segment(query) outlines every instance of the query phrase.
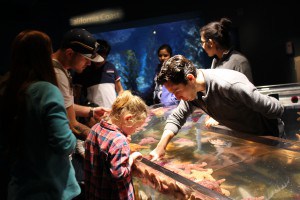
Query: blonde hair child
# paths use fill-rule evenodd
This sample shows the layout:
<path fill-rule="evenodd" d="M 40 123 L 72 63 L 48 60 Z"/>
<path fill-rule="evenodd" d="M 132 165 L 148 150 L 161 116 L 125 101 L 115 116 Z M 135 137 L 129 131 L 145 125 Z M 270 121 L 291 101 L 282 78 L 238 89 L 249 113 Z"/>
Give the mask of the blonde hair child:
<path fill-rule="evenodd" d="M 113 104 L 108 121 L 102 120 L 93 126 L 85 142 L 85 179 L 86 199 L 134 199 L 134 193 L 131 174 L 131 166 L 135 159 L 142 156 L 141 153 L 137 152 L 130 154 L 130 149 L 127 137 L 135 133 L 144 123 L 148 115 L 148 108 L 144 101 L 139 97 L 127 90 L 117 97 L 117 98 Z"/>

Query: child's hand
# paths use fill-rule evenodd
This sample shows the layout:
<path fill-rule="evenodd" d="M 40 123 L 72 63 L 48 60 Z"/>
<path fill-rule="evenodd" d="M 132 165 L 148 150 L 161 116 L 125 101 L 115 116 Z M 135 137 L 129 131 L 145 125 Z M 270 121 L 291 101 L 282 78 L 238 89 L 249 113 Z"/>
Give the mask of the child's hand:
<path fill-rule="evenodd" d="M 131 166 L 135 160 L 139 160 L 142 159 L 143 156 L 142 155 L 140 152 L 134 152 L 130 155 L 129 160 L 129 165 Z"/>
<path fill-rule="evenodd" d="M 142 159 L 143 155 L 139 152 L 134 152 L 129 156 L 132 156 L 134 160 L 138 159 Z"/>
<path fill-rule="evenodd" d="M 127 138 L 128 143 L 132 142 L 131 141 L 131 135 L 128 135 Z"/>

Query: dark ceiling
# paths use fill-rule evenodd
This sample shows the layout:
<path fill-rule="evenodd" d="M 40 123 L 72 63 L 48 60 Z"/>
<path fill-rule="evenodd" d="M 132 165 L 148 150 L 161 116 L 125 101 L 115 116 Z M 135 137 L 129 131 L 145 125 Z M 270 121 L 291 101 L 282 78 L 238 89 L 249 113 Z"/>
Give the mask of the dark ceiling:
<path fill-rule="evenodd" d="M 44 18 L 58 18 L 63 19 L 68 18 L 72 16 L 80 15 L 85 13 L 99 10 L 109 8 L 122 8 L 125 13 L 124 21 L 146 18 L 156 16 L 166 15 L 185 12 L 193 10 L 197 10 L 200 5 L 206 1 L 200 0 L 188 0 L 183 3 L 181 2 L 166 1 L 162 2 L 146 1 L 135 2 L 127 1 L 105 1 L 86 0 L 60 1 L 56 0 L 50 1 L 33 0 L 21 1 L 20 2 L 15 0 L 11 1 L 5 0 L 0 3 L 2 11 L 0 15 L 7 20 L 26 21 L 31 21 L 40 20 Z"/>
<path fill-rule="evenodd" d="M 1 55 L 5 58 L 9 57 L 9 50 L 13 39 L 19 32 L 25 29 L 35 29 L 43 31 L 49 34 L 53 42 L 54 49 L 58 46 L 58 42 L 65 31 L 71 28 L 69 21 L 71 17 L 82 15 L 92 12 L 107 9 L 121 9 L 124 14 L 122 19 L 105 24 L 96 24 L 104 29 L 108 29 L 112 27 L 126 27 L 131 23 L 139 20 L 152 19 L 164 16 L 175 16 L 190 12 L 198 12 L 202 8 L 206 8 L 204 5 L 206 1 L 204 0 L 187 0 L 183 2 L 165 1 L 158 2 L 150 1 L 128 1 L 86 0 L 54 0 L 50 1 L 36 0 L 19 1 L 15 0 L 2 0 L 0 3 L 0 20 L 2 27 L 2 31 L 0 39 L 1 47 Z M 7 60 L 8 59 L 0 59 L 5 60 L 3 65 L 8 65 Z M 6 71 L 0 68 L 0 74 Z"/>
<path fill-rule="evenodd" d="M 133 21 L 147 19 L 164 16 L 175 15 L 190 12 L 198 12 L 201 10 L 206 11 L 206 0 L 187 0 L 183 2 L 164 1 L 160 2 L 148 1 L 141 1 L 137 2 L 127 1 L 85 0 L 72 0 L 60 1 L 56 0 L 48 1 L 36 0 L 18 1 L 14 0 L 10 1 L 6 0 L 0 2 L 1 15 L 0 22 L 8 29 L 18 32 L 25 28 L 34 28 L 52 32 L 52 29 L 61 29 L 62 32 L 70 28 L 69 19 L 75 16 L 83 15 L 88 13 L 106 9 L 121 9 L 124 14 L 122 19 L 117 21 L 113 21 L 108 24 L 104 24 L 104 26 L 110 26 L 116 24 L 125 24 Z"/>
<path fill-rule="evenodd" d="M 268 73 L 271 71 L 275 73 L 274 69 L 278 68 L 278 76 L 274 79 L 281 83 L 286 82 L 285 78 L 281 73 L 287 71 L 280 68 L 283 66 L 289 66 L 288 62 L 284 54 L 284 48 L 285 42 L 289 40 L 296 41 L 300 34 L 299 16 L 298 6 L 288 2 L 282 3 L 263 4 L 259 2 L 252 1 L 236 3 L 226 1 L 196 0 L 170 1 L 166 0 L 160 1 L 138 1 L 90 0 L 54 0 L 50 1 L 40 0 L 29 0 L 25 1 L 9 0 L 2 0 L 0 3 L 0 21 L 2 25 L 0 41 L 1 46 L 0 53 L 1 59 L 0 74 L 5 73 L 9 65 L 10 46 L 15 36 L 24 29 L 37 29 L 46 32 L 52 39 L 54 50 L 58 47 L 59 43 L 64 32 L 70 29 L 69 18 L 105 9 L 121 9 L 125 16 L 119 20 L 104 24 L 97 24 L 85 28 L 100 28 L 104 31 L 111 29 L 126 28 L 137 24 L 137 20 L 142 25 L 147 25 L 144 23 L 164 23 L 165 16 L 171 21 L 172 18 L 183 17 L 191 13 L 197 13 L 206 21 L 218 20 L 222 17 L 227 17 L 231 18 L 234 24 L 239 28 L 240 48 L 249 58 L 252 62 L 254 70 L 254 75 L 257 79 L 258 84 L 272 83 L 273 79 L 270 75 L 269 80 L 261 74 Z M 265 58 L 276 58 L 278 59 L 267 59 Z"/>

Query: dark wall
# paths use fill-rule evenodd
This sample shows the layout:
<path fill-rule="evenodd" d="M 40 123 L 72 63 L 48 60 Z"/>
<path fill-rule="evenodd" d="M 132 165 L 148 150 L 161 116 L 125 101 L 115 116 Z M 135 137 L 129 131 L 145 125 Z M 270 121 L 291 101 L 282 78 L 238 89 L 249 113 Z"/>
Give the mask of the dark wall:
<path fill-rule="evenodd" d="M 239 43 L 237 49 L 244 53 L 251 63 L 254 81 L 255 85 L 264 85 L 281 84 L 295 82 L 296 78 L 293 58 L 300 55 L 300 16 L 297 10 L 297 6 L 291 3 L 283 5 L 273 4 L 269 6 L 254 3 L 240 6 L 236 5 L 232 6 L 226 5 L 214 9 L 214 15 L 208 12 L 204 13 L 208 21 L 213 20 L 217 20 L 223 17 L 227 17 L 231 18 L 238 31 Z M 286 48 L 287 42 L 291 42 L 293 46 L 294 50 L 292 54 L 287 53 Z"/>
<path fill-rule="evenodd" d="M 246 55 L 251 63 L 255 85 L 266 85 L 288 83 L 296 81 L 295 76 L 293 58 L 300 55 L 300 17 L 297 13 L 297 6 L 292 4 L 286 5 L 276 5 L 272 4 L 272 7 L 255 4 L 241 5 L 233 4 L 217 5 L 213 1 L 188 0 L 183 3 L 168 3 L 160 4 L 148 1 L 133 4 L 125 1 L 120 2 L 96 1 L 84 1 L 80 0 L 70 1 L 60 1 L 54 0 L 50 2 L 42 2 L 35 0 L 27 1 L 22 3 L 14 1 L 2 1 L 0 19 L 2 27 L 0 40 L 1 46 L 1 58 L 0 75 L 8 70 L 9 62 L 10 46 L 13 39 L 21 30 L 28 28 L 32 28 L 44 31 L 49 34 L 53 41 L 54 50 L 58 48 L 59 42 L 64 32 L 71 28 L 69 24 L 69 17 L 75 16 L 107 8 L 119 8 L 123 9 L 125 14 L 124 18 L 118 21 L 107 24 L 97 26 L 105 30 L 129 27 L 137 24 L 141 25 L 146 22 L 151 23 L 152 20 L 158 23 L 161 16 L 181 16 L 186 13 L 197 12 L 208 22 L 212 20 L 218 20 L 222 17 L 230 17 L 236 27 L 239 42 L 237 48 Z M 286 43 L 290 41 L 294 46 L 294 51 L 291 55 L 286 53 Z M 4 15 L 4 11 L 9 14 Z"/>
<path fill-rule="evenodd" d="M 300 37 L 299 26 L 300 18 L 297 12 L 297 7 L 292 5 L 286 6 L 287 5 L 275 6 L 271 8 L 263 6 L 250 6 L 238 9 L 237 22 L 239 28 L 240 44 L 241 50 L 250 60 L 253 70 L 253 76 L 256 85 L 264 85 L 288 83 L 297 81 L 296 80 L 293 57 L 299 55 L 294 49 L 298 48 L 297 41 Z M 286 46 L 290 41 L 293 46 L 293 52 L 288 52 Z"/>
<path fill-rule="evenodd" d="M 1 30 L 0 44 L 1 44 L 0 56 L 1 60 L 0 73 L 1 74 L 5 73 L 8 69 L 10 57 L 10 47 L 13 40 L 17 34 L 21 31 L 25 29 L 35 29 L 43 31 L 47 33 L 52 39 L 54 44 L 58 43 L 55 39 L 61 37 L 62 32 L 68 29 L 68 24 L 67 17 L 61 11 L 62 8 L 54 10 L 54 5 L 50 6 L 44 3 L 37 3 L 37 1 L 26 1 L 21 2 L 11 1 L 2 1 L 0 4 L 0 22 L 2 27 Z"/>
<path fill-rule="evenodd" d="M 203 1 L 201 0 L 187 0 L 192 3 L 182 7 L 182 3 L 176 3 L 172 2 L 163 4 L 159 4 L 149 1 L 131 2 L 133 1 L 110 1 L 88 0 L 54 0 L 50 1 L 30 0 L 25 1 L 11 0 L 2 0 L 0 3 L 0 22 L 2 26 L 1 31 L 0 43 L 2 48 L 0 54 L 1 58 L 0 75 L 4 73 L 8 70 L 9 63 L 10 47 L 13 40 L 18 33 L 24 29 L 35 29 L 45 31 L 52 39 L 54 50 L 58 48 L 63 33 L 70 29 L 69 18 L 100 10 L 111 8 L 116 9 L 121 8 L 124 12 L 124 18 L 110 23 L 109 24 L 99 25 L 105 30 L 121 28 L 126 28 L 126 26 L 133 26 L 137 24 L 143 23 L 143 20 L 149 21 L 160 16 L 184 13 L 193 10 L 197 10 L 194 5 Z"/>

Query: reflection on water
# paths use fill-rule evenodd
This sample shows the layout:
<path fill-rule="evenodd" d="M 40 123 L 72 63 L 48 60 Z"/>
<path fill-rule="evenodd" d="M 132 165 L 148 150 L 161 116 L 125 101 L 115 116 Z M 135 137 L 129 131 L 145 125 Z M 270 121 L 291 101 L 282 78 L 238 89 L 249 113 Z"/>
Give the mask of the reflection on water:
<path fill-rule="evenodd" d="M 278 199 L 282 200 L 295 199 L 300 199 L 300 155 L 299 150 L 289 150 L 271 146 L 211 131 L 203 126 L 203 119 L 205 115 L 199 110 L 191 116 L 178 134 L 172 140 L 167 147 L 165 158 L 168 162 L 175 164 L 196 164 L 207 163 L 206 168 L 212 169 L 211 175 L 215 181 L 225 179 L 225 181 L 220 185 L 223 190 L 230 192 L 229 197 L 237 200 L 249 198 L 260 197 L 265 199 Z M 132 143 L 138 145 L 135 150 L 139 151 L 146 156 L 155 148 L 162 134 L 166 118 L 174 107 L 163 108 L 159 106 L 152 114 L 147 124 L 144 129 L 132 137 Z M 144 184 L 140 184 L 140 180 L 135 177 L 134 182 L 137 189 L 141 194 L 145 193 L 151 199 L 171 199 L 160 193 L 148 187 Z M 293 141 L 290 146 L 300 146 L 297 142 Z"/>

